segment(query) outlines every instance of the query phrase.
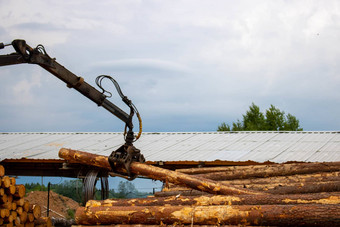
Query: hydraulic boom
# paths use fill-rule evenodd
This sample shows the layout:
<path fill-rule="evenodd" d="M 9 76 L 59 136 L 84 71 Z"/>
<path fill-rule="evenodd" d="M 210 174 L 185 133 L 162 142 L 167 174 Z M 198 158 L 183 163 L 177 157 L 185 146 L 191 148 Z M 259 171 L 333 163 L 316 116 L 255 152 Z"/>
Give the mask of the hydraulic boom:
<path fill-rule="evenodd" d="M 73 88 L 94 102 L 99 106 L 101 106 L 107 110 L 125 123 L 125 133 L 124 131 L 125 144 L 115 151 L 113 151 L 109 158 L 109 162 L 113 170 L 123 167 L 126 169 L 129 179 L 134 179 L 134 176 L 130 172 L 129 168 L 132 161 L 144 162 L 145 161 L 143 156 L 138 149 L 133 146 L 133 142 L 137 140 L 140 136 L 142 131 L 142 127 L 141 118 L 137 109 L 131 101 L 125 96 L 123 94 L 117 82 L 112 77 L 105 75 L 97 76 L 96 83 L 102 91 L 99 91 L 86 82 L 82 77 L 77 76 L 56 61 L 56 59 L 49 56 L 42 45 L 38 45 L 35 49 L 26 44 L 26 40 L 13 40 L 11 44 L 0 43 L 0 49 L 12 45 L 16 52 L 5 55 L 0 55 L 0 66 L 14 65 L 26 63 L 31 64 L 35 64 L 40 66 L 58 78 L 66 83 L 68 88 Z M 104 89 L 101 84 L 103 79 L 110 79 L 115 86 L 124 103 L 130 107 L 130 113 L 128 114 L 107 99 L 112 94 Z M 133 131 L 133 127 L 132 119 L 135 113 L 139 121 L 139 132 L 136 137 Z"/>

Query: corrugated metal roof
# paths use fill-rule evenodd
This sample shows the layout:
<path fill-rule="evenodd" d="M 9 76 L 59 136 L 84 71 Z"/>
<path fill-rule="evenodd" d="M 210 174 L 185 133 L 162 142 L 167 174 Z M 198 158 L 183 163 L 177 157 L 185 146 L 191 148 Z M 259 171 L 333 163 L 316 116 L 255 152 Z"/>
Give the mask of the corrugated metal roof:
<path fill-rule="evenodd" d="M 226 161 L 252 161 L 261 162 L 270 161 L 280 163 L 290 161 L 302 161 L 306 162 L 327 161 L 340 161 L 340 132 L 258 132 L 200 132 L 180 133 L 176 132 L 170 133 L 143 133 L 142 137 L 134 145 L 141 150 L 147 161 L 213 161 L 217 160 Z M 95 132 L 91 133 L 0 133 L 0 159 L 19 159 L 23 158 L 36 159 L 59 159 L 58 152 L 62 147 L 85 151 L 102 155 L 108 155 L 122 145 L 124 141 L 122 133 L 100 133 Z"/>

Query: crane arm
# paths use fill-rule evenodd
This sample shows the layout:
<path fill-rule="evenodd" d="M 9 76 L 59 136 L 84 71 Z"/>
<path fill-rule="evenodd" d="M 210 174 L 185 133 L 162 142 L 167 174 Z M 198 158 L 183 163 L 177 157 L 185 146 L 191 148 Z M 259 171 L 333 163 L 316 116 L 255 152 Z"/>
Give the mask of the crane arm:
<path fill-rule="evenodd" d="M 16 51 L 17 52 L 7 55 L 0 55 L 0 66 L 20 64 L 25 63 L 32 64 L 36 64 L 40 66 L 58 78 L 66 83 L 69 88 L 73 88 L 94 102 L 99 106 L 101 106 L 131 127 L 133 127 L 131 121 L 130 115 L 126 113 L 114 104 L 108 100 L 107 100 L 105 95 L 101 92 L 100 92 L 85 81 L 82 77 L 78 77 L 56 61 L 55 59 L 50 57 L 46 52 L 42 45 L 38 45 L 38 47 L 33 49 L 28 45 L 26 44 L 25 40 L 14 40 L 11 44 Z M 6 45 L 0 45 L 0 47 L 3 46 L 4 47 Z"/>
<path fill-rule="evenodd" d="M 112 153 L 109 157 L 109 162 L 113 171 L 114 171 L 121 166 L 127 170 L 127 175 L 130 180 L 134 179 L 136 176 L 130 173 L 130 165 L 132 161 L 144 162 L 145 160 L 139 149 L 135 148 L 132 143 L 140 137 L 142 129 L 141 118 L 136 108 L 128 98 L 123 95 L 117 82 L 112 77 L 104 75 L 98 76 L 96 80 L 97 85 L 101 88 L 102 92 L 99 91 L 86 82 L 82 77 L 77 76 L 56 61 L 56 59 L 49 56 L 42 45 L 38 45 L 35 49 L 26 44 L 25 40 L 16 39 L 10 44 L 6 44 L 0 43 L 0 50 L 7 46 L 12 45 L 16 52 L 5 55 L 0 55 L 0 66 L 14 65 L 26 63 L 31 64 L 35 64 L 40 66 L 58 78 L 66 83 L 69 88 L 73 88 L 94 102 L 99 106 L 101 106 L 107 110 L 125 123 L 125 130 L 124 134 L 125 138 L 125 144 Z M 129 115 L 107 99 L 110 96 L 105 95 L 105 92 L 109 93 L 101 85 L 101 81 L 106 78 L 110 79 L 114 84 L 123 102 L 129 106 L 130 110 L 130 114 Z M 136 112 L 139 122 L 139 132 L 137 136 L 134 136 L 132 118 Z"/>

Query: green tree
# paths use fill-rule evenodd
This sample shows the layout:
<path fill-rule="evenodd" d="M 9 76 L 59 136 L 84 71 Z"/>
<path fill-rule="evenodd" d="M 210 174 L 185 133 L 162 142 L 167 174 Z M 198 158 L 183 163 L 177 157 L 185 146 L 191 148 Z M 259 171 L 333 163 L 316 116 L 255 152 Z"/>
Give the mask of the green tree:
<path fill-rule="evenodd" d="M 258 106 L 253 103 L 252 104 L 246 114 L 242 115 L 243 119 L 242 121 L 238 120 L 232 123 L 232 128 L 227 124 L 223 122 L 218 128 L 217 131 L 301 131 L 304 129 L 300 128 L 299 121 L 296 117 L 290 114 L 285 115 L 285 112 L 277 108 L 272 104 L 269 109 L 263 114 Z"/>
<path fill-rule="evenodd" d="M 245 115 L 243 115 L 243 126 L 239 123 L 240 125 L 238 126 L 242 126 L 244 130 L 250 131 L 263 130 L 265 123 L 265 118 L 263 114 L 260 110 L 260 108 L 253 103 L 252 104 L 249 110 L 247 111 Z"/>
<path fill-rule="evenodd" d="M 279 109 L 272 105 L 271 106 L 266 112 L 265 126 L 266 130 L 273 131 L 280 131 L 284 130 L 285 118 L 285 116 L 284 111 L 279 110 Z"/>
<path fill-rule="evenodd" d="M 218 130 L 216 131 L 231 131 L 230 126 L 223 122 L 219 127 L 218 125 Z"/>
<path fill-rule="evenodd" d="M 138 192 L 133 183 L 126 181 L 127 182 L 120 181 L 118 185 L 118 193 L 115 195 L 119 198 L 130 198 L 135 196 Z"/>
<path fill-rule="evenodd" d="M 63 183 L 59 184 L 52 184 L 51 186 L 51 190 L 57 193 L 67 197 L 71 198 L 76 201 L 80 203 L 82 202 L 82 195 L 83 187 L 82 180 L 78 179 L 74 180 L 64 181 Z"/>

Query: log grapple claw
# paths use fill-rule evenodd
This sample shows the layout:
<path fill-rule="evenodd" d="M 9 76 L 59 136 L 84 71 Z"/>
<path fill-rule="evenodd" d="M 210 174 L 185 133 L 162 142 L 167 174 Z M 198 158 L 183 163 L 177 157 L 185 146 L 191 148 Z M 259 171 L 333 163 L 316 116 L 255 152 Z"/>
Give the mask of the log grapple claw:
<path fill-rule="evenodd" d="M 142 163 L 146 162 L 144 157 L 141 153 L 139 149 L 138 149 L 132 145 L 125 145 L 127 144 L 123 145 L 119 148 L 111 153 L 111 154 L 108 158 L 108 160 L 113 172 L 124 177 L 125 176 L 129 180 L 134 180 L 137 176 L 137 174 L 133 174 L 130 170 L 130 166 L 133 161 L 134 161 Z M 121 168 L 125 169 L 127 173 L 118 172 L 117 169 L 121 169 Z"/>

